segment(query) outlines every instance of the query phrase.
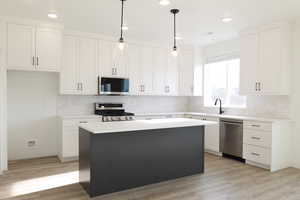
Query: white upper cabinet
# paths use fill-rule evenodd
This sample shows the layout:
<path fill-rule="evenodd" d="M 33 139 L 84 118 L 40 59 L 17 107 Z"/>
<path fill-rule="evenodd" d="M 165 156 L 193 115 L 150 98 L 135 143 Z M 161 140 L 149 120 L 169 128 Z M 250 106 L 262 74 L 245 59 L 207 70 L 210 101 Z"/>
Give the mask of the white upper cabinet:
<path fill-rule="evenodd" d="M 140 78 L 139 74 L 140 70 L 139 71 L 140 65 L 140 61 L 139 56 L 140 50 L 139 46 L 130 44 L 128 48 L 128 75 L 130 82 L 130 87 L 129 91 L 130 95 L 138 95 L 140 92 Z"/>
<path fill-rule="evenodd" d="M 243 94 L 247 95 L 251 94 L 255 94 L 258 92 L 257 87 L 258 87 L 257 83 L 259 82 L 258 74 L 259 68 L 259 51 L 258 53 L 259 45 L 259 38 L 258 34 L 254 33 L 249 33 L 251 34 L 246 34 L 241 36 L 240 64 L 241 68 L 240 73 L 240 93 Z"/>
<path fill-rule="evenodd" d="M 98 41 L 94 39 L 84 38 L 80 38 L 79 41 L 79 50 L 78 48 L 79 53 L 78 57 L 79 59 L 78 63 L 79 67 L 79 81 L 82 93 L 82 94 L 87 95 L 97 95 L 98 93 L 98 87 L 97 89 L 98 81 Z"/>
<path fill-rule="evenodd" d="M 182 96 L 193 96 L 194 86 L 194 51 L 192 50 L 181 50 L 178 58 L 179 60 L 179 95 Z"/>
<path fill-rule="evenodd" d="M 151 95 L 153 91 L 153 61 L 154 49 L 151 47 L 141 46 L 140 51 L 140 59 L 139 76 L 139 80 L 140 84 L 139 89 L 139 94 L 144 95 Z"/>
<path fill-rule="evenodd" d="M 62 35 L 61 31 L 51 29 L 41 28 L 37 28 L 36 31 L 36 65 L 38 70 L 45 71 L 60 71 L 62 50 Z"/>
<path fill-rule="evenodd" d="M 31 71 L 35 70 L 42 71 L 51 71 L 56 72 L 60 71 L 61 61 L 62 35 L 61 30 L 40 28 L 36 26 L 28 25 L 24 25 L 12 23 L 8 23 L 7 28 L 7 64 L 8 69 L 17 70 L 27 70 Z"/>
<path fill-rule="evenodd" d="M 24 25 L 8 24 L 7 29 L 7 57 L 8 55 L 7 61 L 8 69 L 23 70 L 34 70 L 35 68 L 35 48 L 34 44 L 35 36 L 35 31 L 34 27 Z"/>
<path fill-rule="evenodd" d="M 116 42 L 106 41 L 102 40 L 104 41 L 99 41 L 99 53 L 100 67 L 99 71 L 101 76 L 104 77 L 121 77 L 125 78 L 128 76 L 127 69 L 128 48 L 122 51 L 119 49 Z"/>
<path fill-rule="evenodd" d="M 60 76 L 60 93 L 63 94 L 78 94 L 80 93 L 79 86 L 79 81 L 78 76 L 79 78 L 78 72 L 79 74 L 78 65 L 78 56 L 77 58 L 78 53 L 77 51 L 78 41 L 76 37 L 70 36 L 64 36 L 63 41 L 63 53 L 62 66 Z"/>
<path fill-rule="evenodd" d="M 256 94 L 261 95 L 290 95 L 290 81 L 291 57 L 291 33 L 289 24 L 279 24 L 261 28 L 255 31 L 248 32 L 244 32 L 241 36 L 241 94 L 248 95 Z"/>
<path fill-rule="evenodd" d="M 165 95 L 166 93 L 166 76 L 168 64 L 168 59 L 167 50 L 163 48 L 156 48 L 154 49 L 153 64 L 153 94 L 156 95 Z"/>
<path fill-rule="evenodd" d="M 174 96 L 178 95 L 178 90 L 179 74 L 179 70 L 178 57 L 174 57 L 173 55 L 169 54 L 168 57 L 168 64 L 166 74 L 166 82 L 165 87 L 166 95 Z"/>
<path fill-rule="evenodd" d="M 69 36 L 65 36 L 64 38 L 63 59 L 62 63 L 63 63 L 60 76 L 60 93 L 62 94 L 93 95 L 97 95 L 98 91 L 97 87 L 98 79 L 98 41 L 93 39 L 80 37 Z"/>

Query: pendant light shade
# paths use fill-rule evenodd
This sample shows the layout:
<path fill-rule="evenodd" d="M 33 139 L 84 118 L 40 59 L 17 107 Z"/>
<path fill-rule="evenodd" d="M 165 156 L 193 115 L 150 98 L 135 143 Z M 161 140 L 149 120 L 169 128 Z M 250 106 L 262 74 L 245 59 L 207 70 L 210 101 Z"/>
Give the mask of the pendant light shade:
<path fill-rule="evenodd" d="M 124 25 L 124 2 L 127 0 L 121 0 L 122 5 L 121 6 L 121 29 L 120 27 L 121 31 L 119 42 L 119 48 L 122 52 L 124 50 L 125 46 L 125 42 L 123 37 L 123 33 L 124 27 L 123 29 Z"/>
<path fill-rule="evenodd" d="M 172 54 L 174 57 L 178 56 L 178 50 L 176 42 L 176 14 L 180 13 L 179 12 L 179 9 L 173 9 L 170 11 L 174 16 L 174 45 L 172 49 Z"/>

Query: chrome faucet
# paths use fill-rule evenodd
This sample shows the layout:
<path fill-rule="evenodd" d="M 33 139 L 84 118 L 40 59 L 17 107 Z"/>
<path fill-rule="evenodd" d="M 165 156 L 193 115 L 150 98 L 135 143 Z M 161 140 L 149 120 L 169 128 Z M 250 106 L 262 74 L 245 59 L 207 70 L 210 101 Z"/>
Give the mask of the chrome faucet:
<path fill-rule="evenodd" d="M 215 101 L 215 104 L 214 105 L 216 106 L 219 100 L 220 104 L 219 111 L 219 114 L 223 114 L 224 112 L 224 110 L 222 108 L 222 100 L 219 98 L 218 97 Z"/>

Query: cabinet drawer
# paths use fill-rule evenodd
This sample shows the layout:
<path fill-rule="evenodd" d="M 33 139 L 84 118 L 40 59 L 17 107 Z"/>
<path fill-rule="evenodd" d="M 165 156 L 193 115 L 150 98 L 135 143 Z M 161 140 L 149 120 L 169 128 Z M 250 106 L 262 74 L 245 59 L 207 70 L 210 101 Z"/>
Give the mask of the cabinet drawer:
<path fill-rule="evenodd" d="M 94 119 L 77 119 L 67 120 L 63 120 L 63 126 L 66 127 L 77 127 L 81 124 L 88 123 L 98 122 L 102 122 L 101 118 L 98 118 Z"/>
<path fill-rule="evenodd" d="M 266 148 L 259 147 L 251 145 L 244 144 L 243 147 L 243 155 L 244 159 L 258 163 L 265 165 L 270 165 L 271 163 L 271 153 L 270 149 Z"/>
<path fill-rule="evenodd" d="M 259 122 L 251 121 L 244 121 L 244 129 L 258 130 L 263 131 L 272 131 L 272 123 Z"/>
<path fill-rule="evenodd" d="M 195 115 L 191 115 L 190 117 L 189 115 L 189 118 L 196 119 L 200 120 L 209 121 L 219 122 L 219 118 L 212 117 L 200 116 Z"/>
<path fill-rule="evenodd" d="M 271 147 L 272 141 L 272 133 L 270 132 L 261 131 L 251 130 L 246 130 L 248 129 L 244 130 L 243 141 L 244 144 L 253 145 L 269 148 Z"/>

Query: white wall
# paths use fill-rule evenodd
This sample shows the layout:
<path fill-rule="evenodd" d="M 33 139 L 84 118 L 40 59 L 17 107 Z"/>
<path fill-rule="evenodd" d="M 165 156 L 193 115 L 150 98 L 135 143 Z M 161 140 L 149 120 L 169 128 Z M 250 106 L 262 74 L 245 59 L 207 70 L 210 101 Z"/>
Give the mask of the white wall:
<path fill-rule="evenodd" d="M 291 111 L 292 109 L 292 117 L 295 122 L 295 125 L 293 139 L 294 144 L 293 145 L 293 154 L 294 152 L 293 158 L 294 166 L 300 169 L 300 116 L 300 77 L 299 79 L 300 73 L 300 18 L 296 24 L 295 29 L 293 36 L 294 36 L 293 45 L 294 50 L 293 53 L 293 67 L 294 65 L 293 72 L 294 77 L 293 80 L 293 94 L 291 98 L 292 100 Z"/>
<path fill-rule="evenodd" d="M 58 139 L 58 131 L 56 111 L 58 87 L 59 83 L 58 74 L 54 73 L 30 72 L 23 72 L 9 71 L 7 84 L 8 94 L 8 159 L 11 160 L 56 155 L 58 147 L 57 143 Z M 33 139 L 37 140 L 37 146 L 33 148 L 27 148 L 27 141 Z"/>
<path fill-rule="evenodd" d="M 6 125 L 7 127 L 6 120 L 6 72 L 4 62 L 5 62 L 4 57 L 5 47 L 4 43 L 5 39 L 4 28 L 4 23 L 3 23 L 0 18 L 0 173 L 1 175 L 2 171 L 7 169 L 7 151 L 6 147 L 7 143 L 6 138 Z"/>
<path fill-rule="evenodd" d="M 58 74 L 54 73 L 8 71 L 8 150 L 9 160 L 21 159 L 57 155 L 58 146 L 58 115 L 89 115 L 94 113 L 94 102 L 119 102 L 124 103 L 127 111 L 136 113 L 155 112 L 181 112 L 186 111 L 188 104 L 188 98 L 182 97 L 109 97 L 87 96 L 62 96 L 58 95 L 59 78 Z M 26 141 L 37 138 L 38 147 L 30 149 L 26 145 Z"/>

